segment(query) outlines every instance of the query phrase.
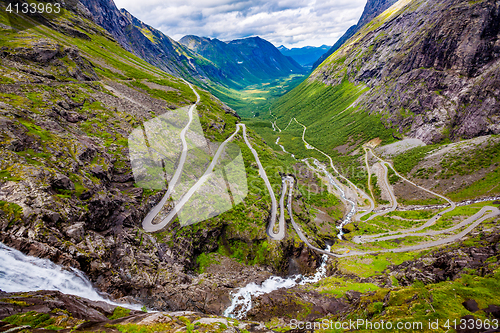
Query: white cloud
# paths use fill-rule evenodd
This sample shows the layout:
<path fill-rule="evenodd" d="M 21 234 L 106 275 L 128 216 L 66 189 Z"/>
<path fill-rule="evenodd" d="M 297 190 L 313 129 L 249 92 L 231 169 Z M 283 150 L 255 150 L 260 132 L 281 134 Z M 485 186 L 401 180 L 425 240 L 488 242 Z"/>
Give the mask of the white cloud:
<path fill-rule="evenodd" d="M 144 22 L 160 30 L 171 37 L 178 40 L 186 35 L 194 35 L 215 38 L 225 41 L 252 36 L 259 36 L 271 42 L 277 46 L 283 44 L 288 47 L 299 47 L 308 45 L 317 46 L 324 44 L 331 45 L 352 25 L 356 24 L 363 10 L 366 0 L 237 0 L 141 0 L 114 0 L 118 7 L 126 9 L 135 16 Z"/>

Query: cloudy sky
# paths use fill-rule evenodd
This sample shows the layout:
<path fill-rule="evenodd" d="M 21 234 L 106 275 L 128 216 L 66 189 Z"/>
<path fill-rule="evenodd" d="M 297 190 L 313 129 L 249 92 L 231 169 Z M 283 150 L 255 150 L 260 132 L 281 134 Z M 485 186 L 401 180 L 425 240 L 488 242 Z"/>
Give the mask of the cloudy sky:
<path fill-rule="evenodd" d="M 160 30 L 171 37 L 177 40 L 188 34 L 216 38 L 224 41 L 253 36 L 259 36 L 278 46 L 282 44 L 288 47 L 331 45 L 352 25 L 356 24 L 362 13 L 366 0 L 139 0 L 115 0 L 117 7 L 126 9 L 142 21 Z"/>

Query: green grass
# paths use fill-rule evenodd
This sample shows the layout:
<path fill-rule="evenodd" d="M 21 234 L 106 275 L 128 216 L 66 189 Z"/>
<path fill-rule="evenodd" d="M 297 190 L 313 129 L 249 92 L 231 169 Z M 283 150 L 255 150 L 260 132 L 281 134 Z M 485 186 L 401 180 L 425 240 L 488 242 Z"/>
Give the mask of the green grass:
<path fill-rule="evenodd" d="M 31 305 L 33 304 L 28 304 L 27 302 L 13 299 L 0 299 L 0 302 L 12 304 L 23 307 L 26 307 Z"/>
<path fill-rule="evenodd" d="M 378 137 L 386 144 L 395 141 L 392 135 L 393 131 L 384 127 L 379 116 L 357 107 L 350 107 L 368 88 L 363 85 L 356 85 L 345 79 L 340 83 L 334 86 L 329 86 L 319 82 L 305 81 L 275 102 L 270 109 L 271 113 L 277 117 L 277 124 L 283 131 L 279 134 L 282 143 L 288 151 L 296 155 L 298 159 L 309 157 L 315 157 L 323 161 L 328 161 L 324 156 L 314 150 L 307 150 L 301 139 L 303 131 L 303 127 L 293 122 L 284 130 L 294 116 L 300 122 L 308 127 L 305 136 L 307 142 L 326 153 L 334 159 L 336 165 L 341 168 L 340 172 L 358 184 L 366 187 L 366 180 L 364 175 L 360 176 L 362 164 L 359 160 L 361 153 L 348 155 L 363 143 Z M 341 146 L 345 144 L 343 153 L 334 148 Z M 269 117 L 265 119 L 275 120 Z"/>
<path fill-rule="evenodd" d="M 213 254 L 210 254 L 202 253 L 196 258 L 196 262 L 198 265 L 198 273 L 204 273 L 206 269 L 207 268 L 213 264 L 219 264 L 220 262 L 213 258 Z"/>
<path fill-rule="evenodd" d="M 172 329 L 172 324 L 162 323 L 158 323 L 160 324 L 146 325 L 129 324 L 121 325 L 112 325 L 109 327 L 115 328 L 119 331 L 125 333 L 145 333 L 164 332 Z"/>
<path fill-rule="evenodd" d="M 108 317 L 108 319 L 113 320 L 123 318 L 129 316 L 131 311 L 132 310 L 120 307 L 116 307 L 114 310 L 112 315 Z"/>
<path fill-rule="evenodd" d="M 309 194 L 308 203 L 315 206 L 325 208 L 333 207 L 339 205 L 341 202 L 339 198 L 332 194 L 327 191 L 323 191 L 319 193 L 313 193 Z"/>
<path fill-rule="evenodd" d="M 425 220 L 430 218 L 435 215 L 438 211 L 430 210 L 416 210 L 414 211 L 396 211 L 390 212 L 386 215 L 389 216 L 398 216 L 406 219 L 421 220 Z"/>
<path fill-rule="evenodd" d="M 38 313 L 34 311 L 31 311 L 26 313 L 13 315 L 2 320 L 14 326 L 23 326 L 28 325 L 34 328 L 43 328 L 54 324 L 55 320 L 48 314 L 44 314 Z"/>
<path fill-rule="evenodd" d="M 398 201 L 401 205 L 436 205 L 445 204 L 448 202 L 438 197 L 433 197 L 435 198 L 419 199 L 409 199 L 399 198 Z"/>
<path fill-rule="evenodd" d="M 0 214 L 2 214 L 2 212 L 9 222 L 9 226 L 10 225 L 17 222 L 21 222 L 21 219 L 23 211 L 22 207 L 14 203 L 12 203 L 4 201 L 0 201 Z"/>
<path fill-rule="evenodd" d="M 323 279 L 318 282 L 313 284 L 308 288 L 319 292 L 319 293 L 335 295 L 337 297 L 343 297 L 347 291 L 357 291 L 363 293 L 379 290 L 379 287 L 372 283 L 361 283 L 349 280 L 344 278 L 332 277 L 327 278 Z"/>
<path fill-rule="evenodd" d="M 359 231 L 354 232 L 357 234 L 376 234 L 383 233 L 389 231 L 394 231 L 402 229 L 407 229 L 417 227 L 423 224 L 425 222 L 423 221 L 401 220 L 392 218 L 386 215 L 384 216 L 378 216 L 372 220 L 365 222 L 361 222 L 358 227 Z"/>
<path fill-rule="evenodd" d="M 466 154 L 447 154 L 440 162 L 442 169 L 440 178 L 449 178 L 456 175 L 460 175 L 463 176 L 472 174 L 482 169 L 495 165 L 497 168 L 500 163 L 500 141 L 495 143 L 491 140 L 486 146 L 479 149 L 468 150 Z"/>
<path fill-rule="evenodd" d="M 304 75 L 293 74 L 289 76 L 270 81 L 264 81 L 260 83 L 248 85 L 238 89 L 231 88 L 218 85 L 210 85 L 208 88 L 213 94 L 225 102 L 229 106 L 235 110 L 241 117 L 253 118 L 254 116 L 258 118 L 269 114 L 269 106 L 280 97 L 300 84 L 305 79 Z"/>
<path fill-rule="evenodd" d="M 390 265 L 398 265 L 405 261 L 413 259 L 419 255 L 415 253 L 381 253 L 375 256 L 373 255 L 366 255 L 354 257 L 338 258 L 338 267 L 346 274 L 353 274 L 361 277 L 366 278 L 382 274 L 385 269 Z"/>
<path fill-rule="evenodd" d="M 401 178 L 395 174 L 394 170 L 392 168 L 388 168 L 388 179 L 390 184 L 393 185 L 397 183 Z"/>
<path fill-rule="evenodd" d="M 426 146 L 421 146 L 413 148 L 399 155 L 394 158 L 394 167 L 398 172 L 404 176 L 409 174 L 410 171 L 419 164 L 419 162 L 423 160 L 428 153 L 435 149 L 439 147 L 439 145 L 428 145 Z"/>
<path fill-rule="evenodd" d="M 372 175 L 371 177 L 371 181 L 372 191 L 375 198 L 374 198 L 377 202 L 382 203 L 381 197 L 381 193 L 382 193 L 380 188 L 378 185 L 378 179 L 376 175 Z"/>
<path fill-rule="evenodd" d="M 166 91 L 159 89 L 152 89 L 142 82 L 137 80 L 135 80 L 128 83 L 129 86 L 139 88 L 147 92 L 151 96 L 160 99 L 164 100 L 175 105 L 193 104 L 197 100 L 194 94 L 191 89 L 181 92 L 176 90 L 172 91 Z M 172 81 L 168 81 L 164 79 L 162 80 L 152 80 L 152 82 L 163 85 L 167 87 L 172 86 Z"/>
<path fill-rule="evenodd" d="M 371 320 L 421 322 L 425 325 L 429 322 L 439 320 L 439 327 L 435 330 L 426 330 L 434 332 L 442 332 L 447 331 L 445 324 L 447 320 L 460 322 L 461 317 L 472 314 L 461 303 L 468 299 L 473 299 L 477 301 L 480 309 L 484 309 L 491 304 L 498 304 L 500 292 L 497 287 L 500 280 L 500 275 L 498 271 L 494 274 L 486 277 L 474 275 L 465 275 L 454 281 L 447 281 L 436 284 L 424 285 L 419 282 L 409 287 L 392 290 L 388 301 L 376 313 L 372 313 Z M 482 310 L 474 313 L 474 317 L 484 320 L 488 318 Z M 365 298 L 361 300 L 374 305 L 382 301 L 374 302 Z M 362 315 L 358 312 L 351 316 Z M 368 330 L 361 330 L 362 333 Z"/>
<path fill-rule="evenodd" d="M 22 178 L 15 176 L 14 177 L 11 173 L 11 169 L 7 170 L 0 170 L 0 181 L 17 181 L 15 182 L 22 180 Z"/>
<path fill-rule="evenodd" d="M 369 116 L 365 111 L 354 108 L 347 110 L 360 95 L 368 89 L 364 86 L 357 86 L 344 79 L 341 84 L 334 86 L 328 86 L 318 82 L 304 82 L 278 100 L 271 108 L 271 112 L 278 117 L 277 123 L 281 129 L 285 128 L 291 118 L 295 117 L 309 128 L 306 134 L 306 140 L 313 145 L 323 150 L 330 154 L 333 148 L 349 142 L 353 145 L 360 140 L 364 142 L 374 138 L 379 137 L 388 143 L 392 141 L 392 131 L 386 130 L 376 115 Z M 292 134 L 302 135 L 302 126 Z"/>
<path fill-rule="evenodd" d="M 20 120 L 20 122 L 26 127 L 29 133 L 34 135 L 38 137 L 43 141 L 49 141 L 53 140 L 53 136 L 50 132 L 45 130 L 29 121 L 25 119 Z"/>
<path fill-rule="evenodd" d="M 451 199 L 457 201 L 484 196 L 488 196 L 495 195 L 500 193 L 500 168 L 497 168 L 480 179 L 465 188 L 446 194 Z"/>

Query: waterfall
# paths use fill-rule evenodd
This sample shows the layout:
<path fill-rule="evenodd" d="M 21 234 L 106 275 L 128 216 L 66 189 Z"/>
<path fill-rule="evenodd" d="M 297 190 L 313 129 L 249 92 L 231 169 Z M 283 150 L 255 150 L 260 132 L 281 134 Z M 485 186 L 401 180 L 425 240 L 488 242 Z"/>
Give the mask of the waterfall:
<path fill-rule="evenodd" d="M 345 192 L 341 187 L 341 186 L 336 183 L 332 174 L 327 171 L 326 167 L 321 164 L 317 159 L 314 159 L 314 161 L 315 165 L 319 168 L 326 174 L 329 179 L 330 184 L 337 188 L 337 189 L 340 193 L 342 198 L 351 205 L 351 209 L 342 223 L 337 228 L 339 231 L 338 238 L 342 240 L 343 232 L 343 227 L 350 222 L 352 218 L 356 213 L 356 205 L 352 200 L 348 199 Z"/>
<path fill-rule="evenodd" d="M 283 145 L 279 144 L 280 137 L 278 137 L 275 143 L 275 144 L 280 146 L 283 151 L 284 152 L 291 155 L 292 157 L 292 158 L 296 159 L 294 154 L 290 153 L 287 151 L 285 149 Z"/>
<path fill-rule="evenodd" d="M 254 282 L 249 283 L 244 287 L 240 288 L 233 296 L 231 305 L 225 310 L 223 315 L 226 317 L 241 319 L 245 318 L 247 313 L 252 307 L 252 297 L 256 297 L 261 295 L 270 293 L 276 290 L 284 288 L 288 289 L 299 285 L 303 285 L 307 283 L 315 283 L 326 276 L 326 268 L 328 257 L 329 256 L 323 253 L 321 265 L 313 276 L 294 275 L 287 278 L 273 276 L 264 281 L 261 285 L 258 285 Z M 330 246 L 327 247 L 326 251 L 330 251 Z"/>
<path fill-rule="evenodd" d="M 119 304 L 114 302 L 100 294 L 93 286 L 84 273 L 74 268 L 67 269 L 55 264 L 47 259 L 42 259 L 26 255 L 1 243 L 0 244 L 0 290 L 7 292 L 28 292 L 42 290 L 52 290 L 88 299 L 92 301 L 102 301 L 114 305 L 129 308 L 135 310 L 141 310 L 141 305 L 123 304 Z"/>

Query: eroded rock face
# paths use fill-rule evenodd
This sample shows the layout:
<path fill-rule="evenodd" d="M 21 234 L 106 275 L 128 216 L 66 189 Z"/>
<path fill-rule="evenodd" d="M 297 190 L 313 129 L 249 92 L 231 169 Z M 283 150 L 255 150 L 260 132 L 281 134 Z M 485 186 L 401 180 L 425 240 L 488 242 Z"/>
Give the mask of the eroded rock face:
<path fill-rule="evenodd" d="M 319 318 L 323 318 L 330 314 L 338 315 L 347 312 L 350 308 L 349 302 L 344 299 L 331 297 L 312 291 L 307 292 L 297 288 L 286 290 L 282 289 L 260 296 L 253 300 L 252 308 L 247 315 L 247 319 L 259 321 L 267 322 L 274 318 L 286 318 L 294 315 L 301 318 L 306 321 L 313 321 Z M 304 313 L 307 311 L 307 315 Z"/>
<path fill-rule="evenodd" d="M 14 52 L 3 51 L 2 57 L 10 58 L 14 60 L 25 60 L 35 62 L 45 67 L 54 66 L 58 66 L 57 73 L 65 74 L 79 81 L 95 81 L 99 79 L 91 63 L 82 57 L 78 49 L 69 47 L 64 47 L 46 40 L 39 40 L 31 47 L 20 47 L 15 49 Z M 45 73 L 39 73 L 49 79 L 55 79 L 54 73 L 49 73 L 50 69 Z M 76 66 L 70 66 L 61 59 L 66 58 Z"/>
<path fill-rule="evenodd" d="M 49 313 L 55 309 L 65 310 L 71 313 L 74 318 L 83 320 L 94 321 L 107 321 L 107 316 L 111 315 L 116 307 L 103 302 L 97 302 L 70 295 L 66 295 L 56 291 L 39 291 L 31 293 L 6 293 L 0 292 L 2 299 L 0 309 L 0 318 L 3 319 L 9 316 L 20 313 L 25 313 L 31 311 L 35 311 L 39 313 Z"/>
<path fill-rule="evenodd" d="M 459 277 L 470 269 L 478 273 L 482 276 L 492 273 L 488 267 L 488 259 L 498 255 L 500 248 L 499 242 L 500 236 L 498 233 L 493 233 L 484 237 L 485 246 L 469 247 L 462 246 L 455 249 L 438 250 L 428 255 L 413 261 L 408 261 L 396 266 L 389 266 L 388 273 L 398 279 L 400 285 L 405 286 L 412 285 L 415 281 L 420 281 L 426 284 L 431 283 L 436 283 L 448 280 L 453 280 Z"/>
<path fill-rule="evenodd" d="M 387 18 L 379 17 L 369 24 L 372 29 L 363 29 L 357 38 L 353 38 L 348 42 L 320 68 L 312 74 L 312 78 L 330 85 L 339 84 L 346 73 L 351 82 L 366 85 L 371 89 L 355 103 L 371 114 L 381 114 L 386 127 L 394 127 L 401 133 L 428 143 L 438 142 L 444 138 L 457 139 L 500 133 L 500 73 L 498 66 L 500 59 L 500 6 L 498 1 L 484 1 L 475 3 L 459 0 L 422 0 L 406 4 L 401 2 L 391 8 L 392 13 Z"/>
<path fill-rule="evenodd" d="M 238 321 L 227 318 L 212 316 L 198 312 L 189 311 L 145 313 L 141 311 L 121 309 L 119 312 L 115 312 L 117 306 L 102 302 L 91 301 L 84 298 L 67 295 L 54 291 L 41 291 L 29 293 L 4 293 L 0 291 L 0 320 L 13 315 L 22 315 L 33 310 L 37 315 L 46 314 L 45 321 L 50 318 L 53 326 L 57 326 L 65 332 L 118 332 L 116 325 L 133 325 L 146 330 L 155 325 L 164 332 L 177 332 L 184 331 L 191 326 L 199 332 L 250 332 L 261 333 L 272 332 L 262 324 L 243 321 Z M 51 329 L 48 323 L 37 330 L 35 327 L 10 325 L 0 321 L 0 331 L 12 330 L 11 332 L 27 329 L 31 332 L 58 332 Z M 122 318 L 111 319 L 114 313 L 120 313 Z"/>

